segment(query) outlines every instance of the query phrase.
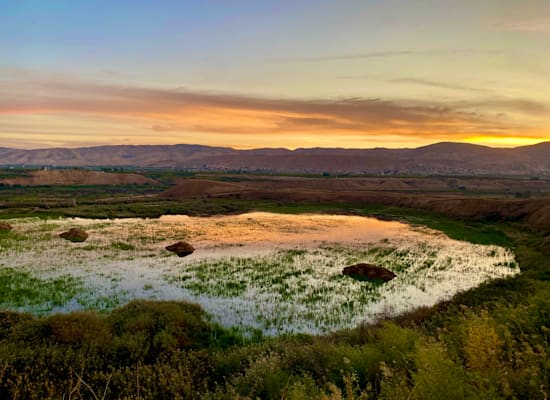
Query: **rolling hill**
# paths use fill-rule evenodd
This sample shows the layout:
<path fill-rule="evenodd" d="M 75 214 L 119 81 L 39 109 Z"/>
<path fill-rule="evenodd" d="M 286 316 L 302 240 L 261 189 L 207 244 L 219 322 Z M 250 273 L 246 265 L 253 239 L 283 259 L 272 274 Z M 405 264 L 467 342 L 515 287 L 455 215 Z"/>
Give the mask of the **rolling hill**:
<path fill-rule="evenodd" d="M 395 175 L 514 175 L 519 176 L 550 175 L 550 142 L 543 142 L 536 145 L 513 148 L 494 148 L 470 144 L 445 142 L 412 149 L 386 149 L 300 148 L 293 150 L 274 148 L 239 150 L 230 148 L 180 144 L 176 145 L 105 146 L 78 148 L 56 148 L 29 150 L 0 148 L 0 166 L 38 166 L 107 167 L 170 168 L 206 171 L 261 171 L 281 173 L 315 173 Z"/>

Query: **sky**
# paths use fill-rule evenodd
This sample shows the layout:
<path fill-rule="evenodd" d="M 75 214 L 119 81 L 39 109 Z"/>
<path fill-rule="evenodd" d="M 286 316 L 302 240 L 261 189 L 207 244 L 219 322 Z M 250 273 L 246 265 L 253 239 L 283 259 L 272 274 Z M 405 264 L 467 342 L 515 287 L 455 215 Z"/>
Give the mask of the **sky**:
<path fill-rule="evenodd" d="M 383 147 L 416 147 L 442 141 L 468 142 L 496 147 L 522 146 L 550 140 L 550 1 L 546 0 L 330 0 L 204 0 L 198 1 L 95 0 L 0 0 L 0 147 L 26 148 L 75 147 L 114 144 L 198 144 L 244 148 L 273 147 L 333 147 L 360 148 Z"/>

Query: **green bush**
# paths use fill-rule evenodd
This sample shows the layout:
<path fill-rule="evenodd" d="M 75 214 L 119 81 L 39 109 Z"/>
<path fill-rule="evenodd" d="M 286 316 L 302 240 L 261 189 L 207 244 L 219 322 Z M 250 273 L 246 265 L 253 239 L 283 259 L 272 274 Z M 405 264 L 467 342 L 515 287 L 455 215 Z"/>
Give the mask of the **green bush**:
<path fill-rule="evenodd" d="M 134 301 L 114 311 L 107 319 L 112 328 L 113 337 L 113 344 L 120 357 L 126 357 L 132 360 L 152 360 L 160 354 L 166 352 L 187 349 L 198 349 L 208 347 L 213 330 L 212 326 L 205 320 L 205 313 L 199 306 L 191 304 L 171 301 L 163 302 L 141 301 Z"/>
<path fill-rule="evenodd" d="M 473 398 L 473 389 L 467 381 L 467 375 L 461 365 L 456 363 L 448 357 L 444 349 L 439 345 L 420 345 L 415 355 L 416 367 L 416 371 L 413 375 L 414 386 L 413 387 L 415 398 L 430 400 L 438 400 L 442 399 L 451 400 L 458 399 Z"/>

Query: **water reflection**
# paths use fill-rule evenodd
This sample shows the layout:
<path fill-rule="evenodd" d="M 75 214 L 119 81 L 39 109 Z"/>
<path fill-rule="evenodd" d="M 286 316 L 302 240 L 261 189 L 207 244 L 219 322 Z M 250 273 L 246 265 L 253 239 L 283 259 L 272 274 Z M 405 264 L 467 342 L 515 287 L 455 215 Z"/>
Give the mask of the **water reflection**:
<path fill-rule="evenodd" d="M 321 243 L 338 243 L 345 244 L 350 243 L 378 241 L 384 238 L 415 234 L 409 225 L 393 221 L 382 221 L 377 219 L 358 216 L 306 214 L 295 215 L 259 212 L 253 212 L 238 215 L 206 217 L 192 217 L 180 215 L 160 216 L 158 229 L 168 229 L 175 233 L 184 229 L 187 238 L 192 241 L 196 247 L 205 249 L 222 246 L 227 248 L 232 246 L 270 249 L 284 247 L 316 247 Z"/>

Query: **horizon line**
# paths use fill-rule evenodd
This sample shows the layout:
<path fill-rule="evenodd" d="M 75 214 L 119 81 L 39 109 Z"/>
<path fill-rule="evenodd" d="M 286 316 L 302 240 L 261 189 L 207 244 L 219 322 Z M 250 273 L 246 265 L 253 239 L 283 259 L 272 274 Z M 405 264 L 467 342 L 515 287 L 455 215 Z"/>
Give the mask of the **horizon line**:
<path fill-rule="evenodd" d="M 414 147 L 386 147 L 382 146 L 370 147 L 330 147 L 326 146 L 304 147 L 236 147 L 229 145 L 210 145 L 195 143 L 152 144 L 104 144 L 77 146 L 55 146 L 49 147 L 27 148 L 10 147 L 0 146 L 0 149 L 6 149 L 20 151 L 34 151 L 64 149 L 89 149 L 105 147 L 164 147 L 187 146 L 194 146 L 212 148 L 221 148 L 239 151 L 270 150 L 285 150 L 290 151 L 315 149 L 352 150 L 372 150 L 376 149 L 397 150 L 410 150 L 424 148 L 440 144 L 447 144 L 466 145 L 474 147 L 481 147 L 493 149 L 515 149 L 540 145 L 546 143 L 550 143 L 550 140 L 544 140 L 532 144 L 509 147 L 504 146 L 492 146 L 468 142 L 452 141 L 441 141 L 435 142 L 425 145 Z"/>

